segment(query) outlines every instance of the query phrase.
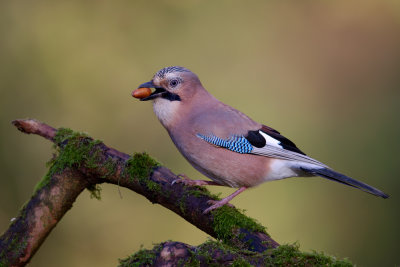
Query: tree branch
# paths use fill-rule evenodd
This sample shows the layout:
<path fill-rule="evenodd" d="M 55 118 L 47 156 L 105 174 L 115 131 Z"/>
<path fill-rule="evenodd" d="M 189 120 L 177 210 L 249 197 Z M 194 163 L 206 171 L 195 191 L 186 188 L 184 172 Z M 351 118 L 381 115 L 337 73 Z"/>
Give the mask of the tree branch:
<path fill-rule="evenodd" d="M 143 195 L 153 203 L 157 203 L 169 209 L 219 241 L 208 241 L 196 247 L 178 242 L 165 242 L 155 246 L 152 250 L 141 250 L 129 257 L 120 261 L 120 266 L 180 266 L 185 265 L 206 266 L 211 264 L 225 266 L 247 266 L 251 265 L 284 266 L 298 265 L 305 266 L 352 266 L 348 260 L 340 261 L 320 253 L 304 253 L 299 251 L 298 246 L 280 245 L 267 234 L 264 227 L 244 215 L 235 208 L 224 206 L 205 215 L 201 213 L 208 207 L 207 201 L 217 199 L 203 187 L 194 187 L 178 184 L 170 185 L 178 177 L 167 168 L 162 166 L 146 154 L 135 154 L 131 156 L 104 145 L 101 141 L 95 140 L 84 134 L 61 128 L 57 130 L 36 120 L 17 120 L 12 122 L 20 131 L 41 136 L 53 142 L 58 152 L 58 156 L 50 161 L 49 171 L 36 187 L 35 192 L 28 203 L 21 210 L 17 218 L 13 218 L 9 228 L 0 238 L 0 266 L 22 266 L 26 265 L 52 230 L 70 208 L 77 197 L 85 188 L 91 191 L 93 196 L 99 197 L 98 184 L 105 183 L 117 184 Z"/>
<path fill-rule="evenodd" d="M 27 204 L 21 210 L 17 218 L 13 218 L 10 227 L 0 238 L 0 266 L 24 266 L 35 253 L 51 231 L 71 207 L 78 196 L 90 183 L 83 175 L 76 170 L 68 168 L 61 172 L 53 175 L 48 185 L 36 191 Z"/>
<path fill-rule="evenodd" d="M 29 119 L 27 120 L 17 120 L 12 122 L 19 130 L 25 133 L 38 135 L 52 141 L 58 148 L 59 153 L 58 157 L 52 160 L 48 173 L 38 185 L 33 196 L 7 230 L 0 238 L 0 263 L 16 266 L 22 266 L 28 262 L 57 223 L 68 210 L 77 197 L 85 187 L 96 194 L 96 184 L 105 183 L 118 184 L 143 195 L 153 203 L 157 203 L 171 210 L 211 236 L 221 240 L 226 244 L 242 249 L 258 252 L 262 252 L 280 245 L 265 232 L 264 227 L 244 215 L 237 209 L 225 206 L 206 215 L 202 213 L 209 205 L 207 201 L 217 199 L 204 188 L 187 186 L 180 184 L 171 185 L 172 181 L 179 178 L 167 168 L 162 166 L 146 154 L 135 154 L 131 157 L 112 148 L 108 147 L 98 140 L 94 140 L 87 135 L 62 128 L 57 130 L 43 123 Z"/>
<path fill-rule="evenodd" d="M 152 250 L 147 250 L 143 249 L 131 256 L 120 261 L 120 267 L 143 266 L 224 266 L 292 266 L 339 266 L 343 267 L 352 265 L 349 261 L 345 260 L 341 261 L 317 252 L 305 253 L 298 251 L 298 246 L 282 245 L 277 248 L 262 253 L 252 252 L 245 250 L 239 250 L 217 241 L 208 241 L 198 246 L 192 246 L 179 242 L 169 241 L 155 245 Z"/>

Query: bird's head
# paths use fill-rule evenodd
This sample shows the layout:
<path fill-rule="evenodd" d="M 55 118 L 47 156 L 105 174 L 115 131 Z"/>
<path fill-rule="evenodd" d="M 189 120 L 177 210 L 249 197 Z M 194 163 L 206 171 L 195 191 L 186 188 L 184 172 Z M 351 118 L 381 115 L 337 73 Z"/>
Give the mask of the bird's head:
<path fill-rule="evenodd" d="M 204 100 L 204 95 L 209 95 L 202 86 L 196 74 L 185 68 L 177 66 L 167 67 L 160 70 L 156 73 L 151 81 L 141 84 L 137 89 L 132 92 L 132 96 L 141 100 L 142 101 L 153 100 L 153 108 L 156 115 L 163 125 L 168 128 L 168 127 L 177 123 L 183 118 L 182 114 L 188 113 L 188 110 L 195 105 L 193 105 L 193 100 Z"/>
<path fill-rule="evenodd" d="M 182 99 L 189 98 L 194 94 L 197 87 L 199 84 L 201 86 L 200 82 L 196 74 L 185 68 L 177 66 L 173 66 L 171 67 L 167 67 L 160 70 L 156 73 L 151 81 L 141 84 L 137 89 L 132 92 L 132 97 L 138 98 L 142 101 L 152 100 L 156 100 L 160 98 L 170 101 L 182 101 Z M 153 91 L 149 88 L 153 88 L 156 90 Z"/>

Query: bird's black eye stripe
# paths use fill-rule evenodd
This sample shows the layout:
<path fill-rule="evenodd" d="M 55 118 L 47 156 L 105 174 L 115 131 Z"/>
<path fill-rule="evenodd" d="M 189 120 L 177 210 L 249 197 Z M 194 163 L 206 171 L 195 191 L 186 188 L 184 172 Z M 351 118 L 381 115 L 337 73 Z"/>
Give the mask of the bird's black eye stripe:
<path fill-rule="evenodd" d="M 161 97 L 170 101 L 181 101 L 181 97 L 180 99 L 179 95 L 166 91 L 167 92 L 162 93 Z"/>

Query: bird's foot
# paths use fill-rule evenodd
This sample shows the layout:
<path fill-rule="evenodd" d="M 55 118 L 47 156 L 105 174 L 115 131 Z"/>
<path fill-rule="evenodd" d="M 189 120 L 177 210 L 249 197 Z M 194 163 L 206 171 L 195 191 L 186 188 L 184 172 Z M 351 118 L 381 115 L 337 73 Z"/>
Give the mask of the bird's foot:
<path fill-rule="evenodd" d="M 229 206 L 230 207 L 234 208 L 234 205 L 233 205 L 227 202 L 231 199 L 227 199 L 225 198 L 223 199 L 218 201 L 214 200 L 210 200 L 206 202 L 213 205 L 203 211 L 203 214 L 206 214 L 213 210 L 221 207 L 225 205 Z"/>
<path fill-rule="evenodd" d="M 204 214 L 208 213 L 212 210 L 216 209 L 223 206 L 223 205 L 227 205 L 231 207 L 235 207 L 233 205 L 229 203 L 235 196 L 239 195 L 239 194 L 247 189 L 247 187 L 242 187 L 240 188 L 232 194 L 227 197 L 226 197 L 219 201 L 211 200 L 208 201 L 208 203 L 213 204 L 213 205 L 206 209 L 203 213 Z"/>
<path fill-rule="evenodd" d="M 172 185 L 174 185 L 176 183 L 181 183 L 185 185 L 192 185 L 192 180 L 189 178 L 184 174 L 179 174 L 177 175 L 178 179 L 173 180 L 171 184 Z"/>
<path fill-rule="evenodd" d="M 176 183 L 181 183 L 188 186 L 196 186 L 211 185 L 215 185 L 215 182 L 210 181 L 198 180 L 193 180 L 189 178 L 184 174 L 179 174 L 177 175 L 178 179 L 173 180 L 171 184 L 172 185 L 174 185 Z"/>

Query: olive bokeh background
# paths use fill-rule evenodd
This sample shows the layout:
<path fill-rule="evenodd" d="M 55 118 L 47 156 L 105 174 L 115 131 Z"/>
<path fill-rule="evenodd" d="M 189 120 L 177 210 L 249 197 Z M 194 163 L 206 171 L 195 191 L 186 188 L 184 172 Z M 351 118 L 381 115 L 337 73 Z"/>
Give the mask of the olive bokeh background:
<path fill-rule="evenodd" d="M 279 130 L 309 155 L 346 174 L 370 184 L 390 194 L 391 198 L 384 200 L 346 186 L 319 178 L 299 178 L 267 183 L 242 194 L 232 202 L 267 227 L 273 238 L 281 243 L 298 242 L 304 251 L 317 250 L 342 258 L 347 257 L 359 266 L 392 266 L 400 264 L 399 248 L 400 228 L 399 198 L 400 74 L 400 5 L 398 1 L 229 1 L 166 1 L 0 1 L 0 8 L 0 232 L 4 231 L 21 206 L 29 199 L 35 185 L 46 172 L 45 162 L 52 156 L 51 144 L 42 138 L 20 134 L 10 123 L 14 118 L 34 118 L 56 127 L 66 127 L 85 132 L 111 146 L 127 153 L 146 151 L 175 172 L 199 179 L 204 177 L 192 168 L 178 152 L 152 111 L 151 103 L 134 100 L 130 94 L 138 85 L 149 80 L 155 72 L 164 67 L 174 65 L 185 66 L 198 74 L 203 84 L 214 96 L 244 112 L 254 119 Z M 208 236 L 169 211 L 122 187 L 122 200 L 115 186 L 103 185 L 102 201 L 90 199 L 88 192 L 84 192 L 51 234 L 33 259 L 30 266 L 116 266 L 118 258 L 123 258 L 142 247 L 151 248 L 152 244 L 171 239 L 196 245 L 205 241 Z M 209 187 L 212 192 L 232 193 L 234 189 Z"/>

